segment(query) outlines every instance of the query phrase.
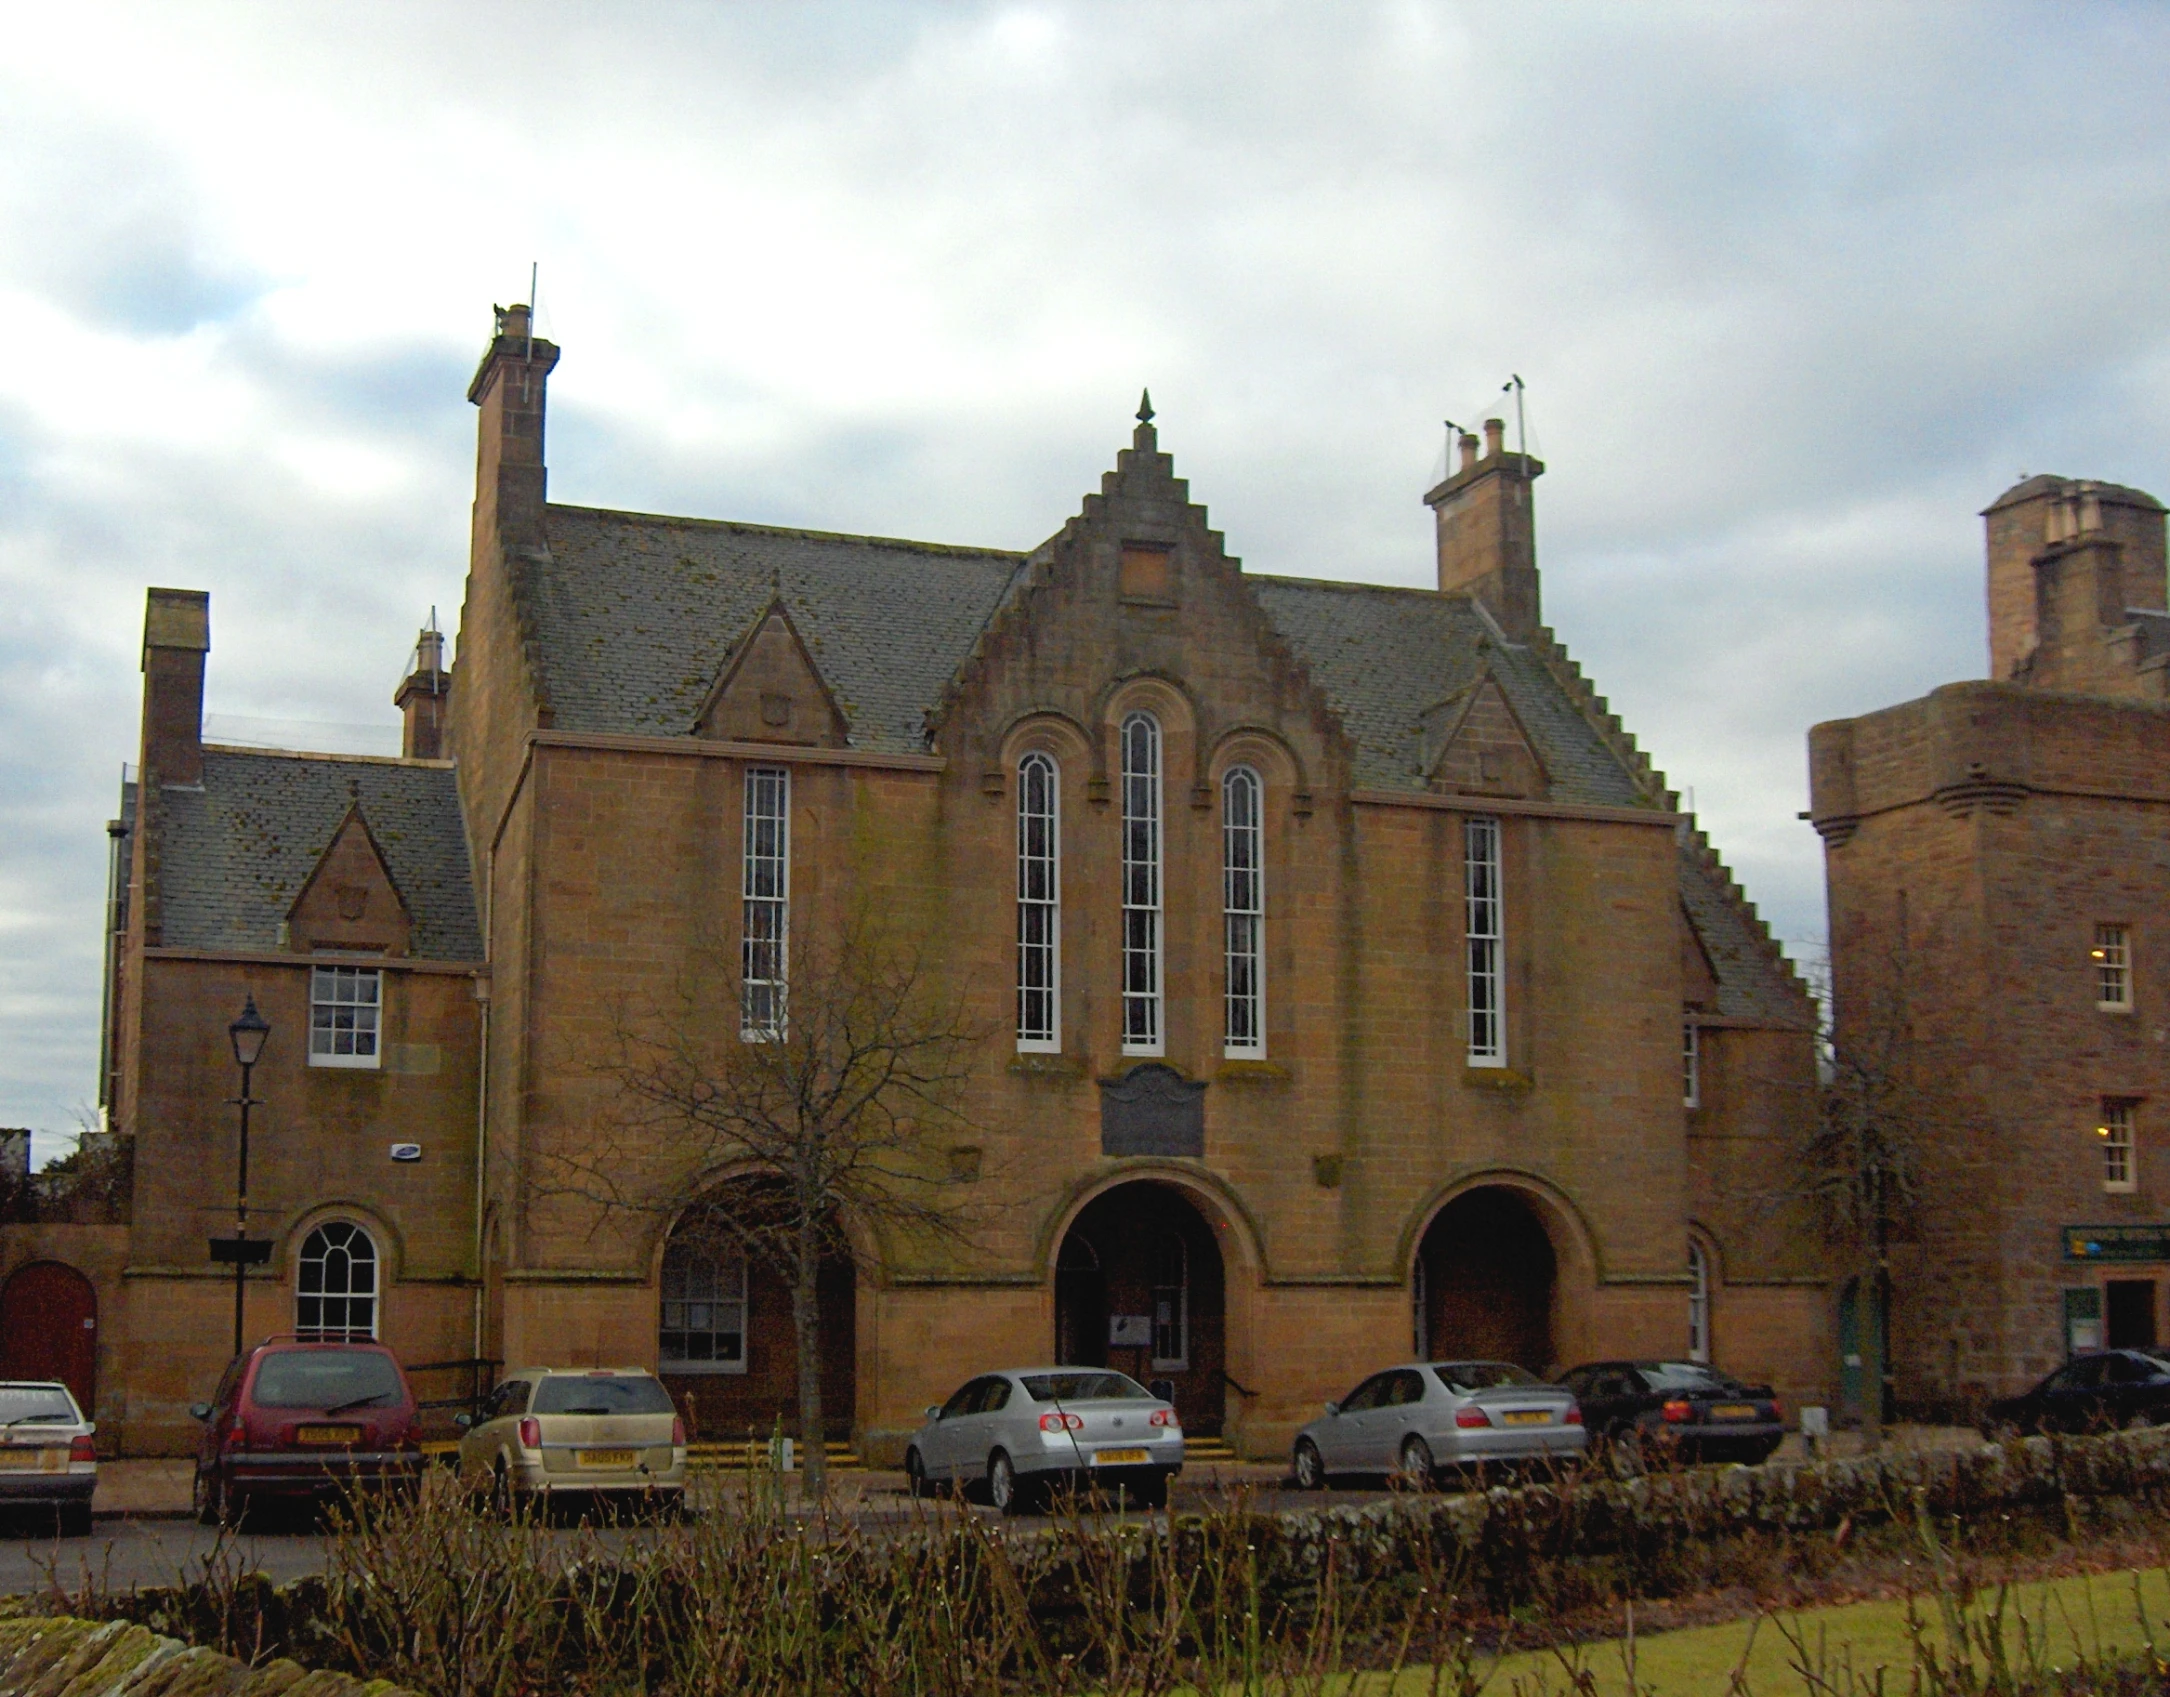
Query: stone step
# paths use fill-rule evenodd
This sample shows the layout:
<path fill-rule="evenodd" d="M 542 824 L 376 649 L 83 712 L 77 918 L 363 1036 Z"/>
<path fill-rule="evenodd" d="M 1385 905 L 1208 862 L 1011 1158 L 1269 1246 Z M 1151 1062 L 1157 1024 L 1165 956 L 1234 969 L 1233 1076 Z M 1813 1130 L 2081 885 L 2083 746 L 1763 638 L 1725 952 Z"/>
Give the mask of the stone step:
<path fill-rule="evenodd" d="M 721 1443 L 695 1443 L 688 1446 L 688 1469 L 699 1471 L 745 1470 L 749 1465 L 765 1462 L 768 1447 L 766 1439 L 756 1442 L 741 1440 Z M 848 1441 L 832 1440 L 825 1445 L 827 1466 L 830 1472 L 861 1470 L 864 1466 L 856 1451 Z"/>

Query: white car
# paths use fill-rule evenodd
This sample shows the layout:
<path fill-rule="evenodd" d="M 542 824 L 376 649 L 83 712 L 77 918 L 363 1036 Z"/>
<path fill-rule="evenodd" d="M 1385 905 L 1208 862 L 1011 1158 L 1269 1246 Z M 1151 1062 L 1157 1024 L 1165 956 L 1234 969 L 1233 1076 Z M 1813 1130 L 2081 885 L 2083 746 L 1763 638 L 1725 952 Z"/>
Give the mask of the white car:
<path fill-rule="evenodd" d="M 1508 1362 L 1411 1363 L 1371 1375 L 1297 1434 L 1292 1460 L 1295 1479 L 1305 1489 L 1321 1489 L 1334 1474 L 1398 1474 L 1410 1484 L 1429 1484 L 1442 1467 L 1581 1455 L 1588 1441 L 1575 1395 Z"/>
<path fill-rule="evenodd" d="M 686 1429 L 660 1379 L 642 1367 L 602 1369 L 521 1368 L 507 1375 L 474 1414 L 454 1417 L 463 1430 L 457 1458 L 461 1480 L 502 1508 L 518 1496 L 547 1497 L 572 1494 L 655 1498 L 658 1507 L 675 1508 L 682 1502 L 687 1460 Z"/>
<path fill-rule="evenodd" d="M 96 1425 L 85 1418 L 66 1385 L 55 1381 L 0 1381 L 0 1507 L 51 1507 L 63 1536 L 82 1536 L 90 1533 L 97 1468 L 93 1439 Z"/>
<path fill-rule="evenodd" d="M 992 1503 L 1006 1513 L 1022 1512 L 1042 1502 L 1050 1488 L 1062 1482 L 1083 1483 L 1146 1509 L 1165 1505 L 1169 1481 L 1181 1468 L 1185 1446 L 1182 1428 L 1173 1406 L 1119 1372 L 1075 1366 L 1003 1370 L 971 1379 L 944 1404 L 927 1409 L 927 1424 L 911 1439 L 904 1465 L 913 1496 L 983 1484 Z"/>

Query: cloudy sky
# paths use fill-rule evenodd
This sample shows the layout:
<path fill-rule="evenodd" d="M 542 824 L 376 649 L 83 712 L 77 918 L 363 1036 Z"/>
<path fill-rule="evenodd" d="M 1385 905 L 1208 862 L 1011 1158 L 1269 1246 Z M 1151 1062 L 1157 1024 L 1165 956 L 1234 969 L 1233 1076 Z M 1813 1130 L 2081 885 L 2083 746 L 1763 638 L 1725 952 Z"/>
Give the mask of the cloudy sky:
<path fill-rule="evenodd" d="M 1018 547 L 1057 529 L 1124 441 L 1139 386 L 1151 384 L 1166 446 L 1250 570 L 1422 584 L 1442 418 L 1481 418 L 1512 372 L 1527 380 L 1547 618 L 1700 813 L 1780 936 L 1804 952 L 1822 933 L 1818 843 L 1802 823 L 1804 728 L 1984 669 L 1977 511 L 2023 471 L 2099 476 L 2170 492 L 2170 13 L 2155 5 L 1781 4 L 1041 4 L 56 6 L 8 0 L 0 20 L 0 1123 L 61 1133 L 94 1094 L 105 823 L 136 740 L 142 591 L 153 583 L 213 592 L 208 710 L 235 736 L 299 719 L 310 746 L 381 747 L 417 623 L 460 604 L 473 451 L 464 388 L 497 302 L 521 297 L 539 260 L 542 327 L 566 349 L 552 391 L 551 490 L 566 501 Z"/>

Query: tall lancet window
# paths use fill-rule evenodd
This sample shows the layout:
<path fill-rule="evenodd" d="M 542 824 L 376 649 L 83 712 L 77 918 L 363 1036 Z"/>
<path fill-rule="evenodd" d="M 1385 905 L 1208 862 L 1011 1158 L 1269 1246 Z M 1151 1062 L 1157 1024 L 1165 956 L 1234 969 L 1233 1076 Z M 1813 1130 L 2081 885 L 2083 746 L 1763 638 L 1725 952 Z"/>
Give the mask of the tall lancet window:
<path fill-rule="evenodd" d="M 1223 778 L 1225 1010 L 1224 1053 L 1231 1057 L 1262 1058 L 1265 1047 L 1263 1012 L 1263 921 L 1264 917 L 1262 787 L 1258 774 L 1249 766 L 1235 766 Z"/>
<path fill-rule="evenodd" d="M 788 947 L 790 774 L 788 769 L 757 767 L 746 770 L 743 856 L 742 1033 L 749 1042 L 780 1037 L 785 1027 Z"/>
<path fill-rule="evenodd" d="M 1503 909 L 1501 875 L 1500 825 L 1498 819 L 1475 817 L 1465 820 L 1465 930 L 1467 954 L 1468 1065 L 1482 1067 L 1505 1066 L 1504 1009 Z"/>
<path fill-rule="evenodd" d="M 1017 1047 L 1023 1052 L 1057 1052 L 1060 1048 L 1059 790 L 1057 765 L 1046 753 L 1029 753 L 1019 762 L 1017 797 L 1017 890 L 1018 914 Z"/>
<path fill-rule="evenodd" d="M 1122 789 L 1123 1053 L 1160 1056 L 1164 1050 L 1162 979 L 1162 803 L 1160 726 L 1150 714 L 1135 711 L 1124 719 L 1120 733 Z"/>

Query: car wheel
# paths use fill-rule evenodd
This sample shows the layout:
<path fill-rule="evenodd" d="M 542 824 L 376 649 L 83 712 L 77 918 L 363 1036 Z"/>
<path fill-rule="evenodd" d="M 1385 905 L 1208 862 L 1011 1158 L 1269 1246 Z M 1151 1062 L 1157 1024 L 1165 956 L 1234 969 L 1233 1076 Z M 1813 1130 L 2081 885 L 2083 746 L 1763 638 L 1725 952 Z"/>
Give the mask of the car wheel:
<path fill-rule="evenodd" d="M 1323 1490 L 1327 1484 L 1327 1476 L 1319 1450 L 1310 1438 L 1302 1438 L 1296 1443 L 1293 1454 L 1293 1477 L 1298 1488 L 1307 1491 Z"/>
<path fill-rule="evenodd" d="M 1399 1453 L 1400 1481 L 1405 1488 L 1421 1490 L 1430 1488 L 1434 1477 L 1434 1460 L 1428 1445 L 1420 1436 L 1410 1435 L 1404 1442 Z"/>
<path fill-rule="evenodd" d="M 1631 1425 L 1620 1425 L 1608 1435 L 1606 1446 L 1609 1469 L 1615 1477 L 1624 1479 L 1638 1477 L 1648 1470 L 1640 1432 Z"/>
<path fill-rule="evenodd" d="M 195 1516 L 199 1524 L 206 1526 L 218 1526 L 224 1524 L 228 1517 L 226 1494 L 217 1474 L 199 1470 L 195 1475 L 192 1494 Z"/>
<path fill-rule="evenodd" d="M 508 1469 L 502 1457 L 498 1457 L 493 1466 L 489 1495 L 489 1508 L 492 1513 L 500 1517 L 509 1517 L 514 1511 L 513 1494 Z"/>
<path fill-rule="evenodd" d="M 1118 1505 L 1142 1511 L 1158 1511 L 1166 1508 L 1169 1499 L 1170 1481 L 1167 1474 L 1157 1474 L 1149 1478 L 1127 1483 L 1122 1486 Z"/>
<path fill-rule="evenodd" d="M 932 1495 L 932 1487 L 926 1475 L 923 1459 L 915 1447 L 908 1450 L 904 1460 L 904 1468 L 908 1494 L 915 1499 L 923 1499 Z"/>
<path fill-rule="evenodd" d="M 989 1457 L 986 1477 L 990 1504 L 1005 1515 L 1016 1515 L 1028 1512 L 1030 1505 L 1028 1488 L 1018 1476 L 1011 1459 L 1005 1451 L 995 1450 Z"/>

